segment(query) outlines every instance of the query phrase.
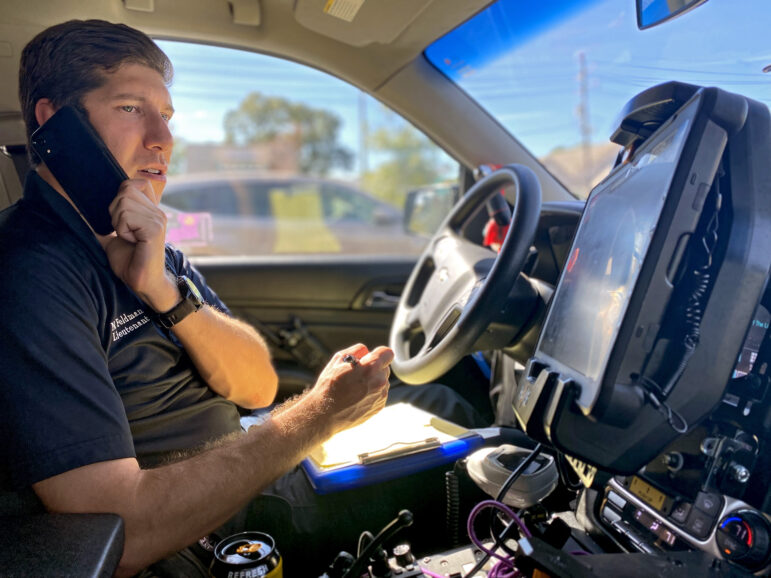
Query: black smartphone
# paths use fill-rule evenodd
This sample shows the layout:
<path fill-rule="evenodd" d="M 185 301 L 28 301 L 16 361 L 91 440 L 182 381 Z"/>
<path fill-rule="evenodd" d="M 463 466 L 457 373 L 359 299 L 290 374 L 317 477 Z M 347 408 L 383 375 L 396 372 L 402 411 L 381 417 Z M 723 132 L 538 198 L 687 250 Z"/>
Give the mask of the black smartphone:
<path fill-rule="evenodd" d="M 128 178 L 96 131 L 82 113 L 72 106 L 63 106 L 31 135 L 31 145 L 96 233 L 106 235 L 114 231 L 108 209 L 110 204 L 117 194 L 120 184 Z"/>

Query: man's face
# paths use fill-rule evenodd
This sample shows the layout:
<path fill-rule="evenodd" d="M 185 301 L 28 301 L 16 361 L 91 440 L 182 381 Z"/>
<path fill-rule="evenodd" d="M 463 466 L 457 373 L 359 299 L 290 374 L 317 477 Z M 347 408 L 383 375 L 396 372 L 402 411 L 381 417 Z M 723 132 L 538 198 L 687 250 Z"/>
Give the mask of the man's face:
<path fill-rule="evenodd" d="M 82 103 L 87 111 L 90 121 L 129 178 L 142 178 L 150 181 L 159 200 L 166 183 L 166 174 L 173 144 L 168 124 L 173 112 L 170 95 L 161 75 L 153 69 L 137 64 L 126 64 L 107 76 L 107 82 L 84 96 Z"/>

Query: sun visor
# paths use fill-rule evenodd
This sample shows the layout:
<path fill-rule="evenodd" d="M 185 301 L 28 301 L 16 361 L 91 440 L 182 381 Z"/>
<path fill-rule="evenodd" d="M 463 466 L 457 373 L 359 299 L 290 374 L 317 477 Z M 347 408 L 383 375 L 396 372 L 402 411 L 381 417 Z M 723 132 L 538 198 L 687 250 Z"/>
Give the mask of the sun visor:
<path fill-rule="evenodd" d="M 298 23 L 310 30 L 353 46 L 364 46 L 372 43 L 391 44 L 434 0 L 297 0 L 295 7 L 295 17 Z"/>
<path fill-rule="evenodd" d="M 307 29 L 349 45 L 360 47 L 375 43 L 384 44 L 391 44 L 412 27 L 431 28 L 437 38 L 445 33 L 464 18 L 469 18 L 489 3 L 489 0 L 308 0 L 296 0 L 294 11 L 296 21 Z M 406 34 L 404 40 L 409 41 Z"/>

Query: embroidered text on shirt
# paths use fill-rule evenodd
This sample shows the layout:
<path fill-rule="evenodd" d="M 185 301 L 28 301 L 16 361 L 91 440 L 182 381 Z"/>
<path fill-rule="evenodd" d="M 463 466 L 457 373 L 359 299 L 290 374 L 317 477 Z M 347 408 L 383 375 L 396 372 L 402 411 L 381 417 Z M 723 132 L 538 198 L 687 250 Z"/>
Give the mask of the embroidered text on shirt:
<path fill-rule="evenodd" d="M 140 308 L 131 313 L 124 313 L 110 322 L 113 343 L 117 341 L 124 336 L 149 322 L 150 320 L 145 314 L 144 310 Z"/>

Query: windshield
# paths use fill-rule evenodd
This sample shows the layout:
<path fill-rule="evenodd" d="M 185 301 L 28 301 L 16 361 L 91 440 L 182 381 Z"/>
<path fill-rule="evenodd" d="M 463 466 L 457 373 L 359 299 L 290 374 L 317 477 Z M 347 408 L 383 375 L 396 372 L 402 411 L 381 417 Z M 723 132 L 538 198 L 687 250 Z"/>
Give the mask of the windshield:
<path fill-rule="evenodd" d="M 771 10 L 769 0 L 712 0 L 679 18 L 641 32 L 636 25 L 635 0 L 564 0 L 560 2 L 524 2 L 520 0 L 501 0 L 437 41 L 425 51 L 427 59 L 480 103 L 576 195 L 585 199 L 592 187 L 606 175 L 619 149 L 609 141 L 617 114 L 631 97 L 647 88 L 671 79 L 703 86 L 717 86 L 755 99 L 769 105 L 771 101 L 771 74 L 763 71 L 771 62 L 771 46 L 767 39 Z"/>

